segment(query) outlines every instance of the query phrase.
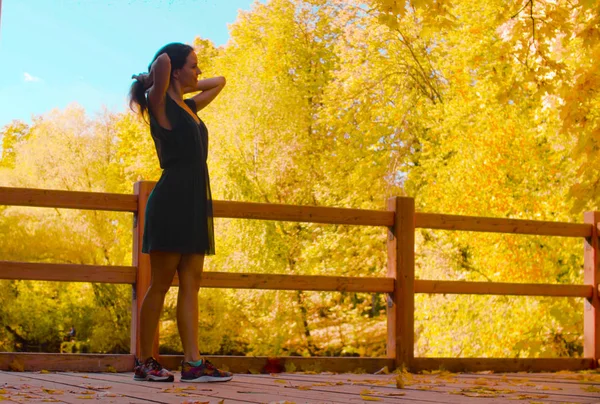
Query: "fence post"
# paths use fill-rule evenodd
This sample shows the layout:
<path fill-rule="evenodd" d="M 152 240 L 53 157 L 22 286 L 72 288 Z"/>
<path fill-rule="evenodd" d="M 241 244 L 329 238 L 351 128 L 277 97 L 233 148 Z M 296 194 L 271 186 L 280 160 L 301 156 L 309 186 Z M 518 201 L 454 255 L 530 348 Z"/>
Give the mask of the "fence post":
<path fill-rule="evenodd" d="M 151 276 L 150 263 L 150 255 L 142 253 L 142 242 L 145 220 L 145 211 L 148 198 L 154 186 L 154 182 L 144 181 L 134 183 L 134 194 L 138 196 L 138 207 L 137 211 L 134 215 L 133 230 L 133 266 L 136 267 L 136 281 L 133 285 L 132 292 L 131 343 L 130 352 L 138 357 L 140 349 L 140 339 L 139 316 L 143 299 L 150 285 Z M 153 353 L 154 358 L 158 358 L 158 344 L 159 332 L 158 329 L 155 338 Z"/>
<path fill-rule="evenodd" d="M 584 222 L 592 225 L 592 234 L 591 238 L 585 240 L 584 259 L 584 283 L 593 286 L 593 295 L 591 299 L 586 299 L 584 303 L 584 357 L 594 359 L 594 369 L 600 366 L 600 282 L 600 277 L 598 229 L 598 224 L 600 221 L 600 212 L 592 211 L 584 213 Z"/>
<path fill-rule="evenodd" d="M 395 212 L 394 226 L 388 230 L 388 260 L 387 271 L 388 277 L 395 278 L 394 292 L 387 297 L 387 326 L 388 330 L 387 347 L 387 357 L 395 359 L 396 368 L 405 367 L 410 370 L 414 357 L 414 278 L 415 230 L 415 206 L 413 198 L 403 197 L 394 197 L 387 200 L 387 209 Z"/>

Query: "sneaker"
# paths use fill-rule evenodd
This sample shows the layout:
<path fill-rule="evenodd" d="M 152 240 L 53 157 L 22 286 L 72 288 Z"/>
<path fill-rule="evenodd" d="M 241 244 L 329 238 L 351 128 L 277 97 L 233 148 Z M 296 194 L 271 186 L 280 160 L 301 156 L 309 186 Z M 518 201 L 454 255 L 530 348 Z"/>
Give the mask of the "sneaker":
<path fill-rule="evenodd" d="M 194 366 L 197 363 L 186 362 L 182 362 L 181 382 L 196 382 L 200 383 L 221 382 L 225 382 L 231 380 L 233 377 L 232 373 L 217 369 L 212 363 L 205 359 L 203 359 L 200 365 Z"/>
<path fill-rule="evenodd" d="M 162 367 L 159 362 L 152 357 L 149 357 L 146 361 L 142 363 L 135 357 L 134 381 L 145 381 L 168 382 L 174 382 L 174 375 L 167 370 Z"/>

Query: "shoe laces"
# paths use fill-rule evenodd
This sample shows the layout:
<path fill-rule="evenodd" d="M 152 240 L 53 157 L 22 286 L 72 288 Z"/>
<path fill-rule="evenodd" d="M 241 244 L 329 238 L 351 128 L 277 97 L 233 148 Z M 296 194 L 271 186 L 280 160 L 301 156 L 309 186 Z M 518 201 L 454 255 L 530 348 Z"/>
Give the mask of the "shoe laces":
<path fill-rule="evenodd" d="M 152 368 L 154 370 L 158 370 L 159 372 L 163 368 L 157 360 L 152 357 L 146 361 L 145 365 Z"/>

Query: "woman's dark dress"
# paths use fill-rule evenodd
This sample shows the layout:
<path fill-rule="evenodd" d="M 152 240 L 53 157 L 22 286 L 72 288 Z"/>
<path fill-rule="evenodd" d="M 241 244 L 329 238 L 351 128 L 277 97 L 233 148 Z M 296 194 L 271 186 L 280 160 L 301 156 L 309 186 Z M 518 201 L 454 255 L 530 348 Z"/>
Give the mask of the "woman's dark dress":
<path fill-rule="evenodd" d="M 200 119 L 200 124 L 167 94 L 166 99 L 166 114 L 171 124 L 171 130 L 161 127 L 150 111 L 150 127 L 162 171 L 162 175 L 148 199 L 142 249 L 145 254 L 154 251 L 174 252 L 186 254 L 214 254 L 214 238 L 212 201 L 207 163 L 208 141 L 208 129 Z M 186 99 L 185 103 L 196 114 L 197 108 L 193 99 Z"/>

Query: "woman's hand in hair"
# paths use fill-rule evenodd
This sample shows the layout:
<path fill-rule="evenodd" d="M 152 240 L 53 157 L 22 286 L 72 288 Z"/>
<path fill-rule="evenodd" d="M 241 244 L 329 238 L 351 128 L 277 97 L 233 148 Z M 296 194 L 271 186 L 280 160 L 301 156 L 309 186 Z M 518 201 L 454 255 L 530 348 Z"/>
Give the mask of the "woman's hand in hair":
<path fill-rule="evenodd" d="M 213 101 L 226 85 L 226 81 L 225 77 L 219 76 L 198 81 L 198 82 L 194 91 L 201 91 L 200 93 L 192 97 L 192 98 L 196 104 L 197 111 L 201 110 Z"/>
<path fill-rule="evenodd" d="M 136 80 L 142 84 L 145 91 L 147 91 L 153 84 L 153 75 L 148 73 L 142 73 L 138 75 L 133 75 L 132 78 Z"/>

